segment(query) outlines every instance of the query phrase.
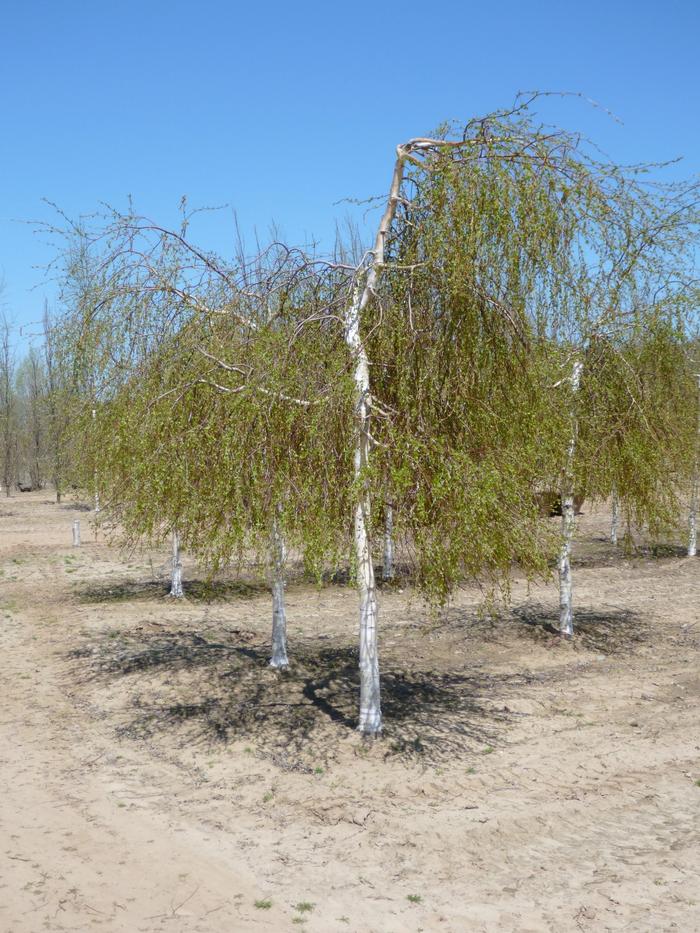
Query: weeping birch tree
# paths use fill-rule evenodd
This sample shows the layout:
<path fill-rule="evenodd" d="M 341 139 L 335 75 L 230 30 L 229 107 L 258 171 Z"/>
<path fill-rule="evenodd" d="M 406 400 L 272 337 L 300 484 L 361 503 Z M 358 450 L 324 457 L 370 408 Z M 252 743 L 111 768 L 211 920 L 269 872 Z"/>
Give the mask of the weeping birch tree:
<path fill-rule="evenodd" d="M 622 334 L 660 318 L 671 302 L 639 301 L 641 291 L 669 281 L 688 258 L 696 221 L 693 186 L 644 186 L 638 172 L 599 161 L 579 136 L 538 126 L 524 107 L 471 122 L 459 130 L 444 129 L 434 138 L 412 140 L 398 148 L 386 210 L 380 223 L 363 290 L 357 292 L 349 311 L 347 331 L 356 362 L 356 475 L 360 490 L 374 477 L 384 501 L 398 501 L 391 516 L 410 541 L 418 561 L 418 582 L 431 595 L 442 599 L 465 575 L 505 590 L 514 559 L 528 574 L 544 571 L 551 540 L 538 522 L 535 493 L 542 480 L 562 489 L 565 502 L 561 550 L 562 632 L 572 632 L 569 552 L 573 530 L 572 486 L 579 474 L 595 474 L 590 444 L 578 447 L 579 423 L 592 423 L 578 389 L 582 371 L 575 359 L 598 334 Z M 361 600 L 361 729 L 371 734 L 381 728 L 377 647 L 377 610 L 368 529 L 372 528 L 369 490 L 357 503 L 356 530 Z M 659 432 L 646 432 L 646 449 L 663 443 Z M 562 357 L 574 378 L 555 378 Z M 569 386 L 569 398 L 562 398 L 562 382 Z M 625 491 L 627 503 L 642 501 Z"/>
<path fill-rule="evenodd" d="M 351 473 L 345 458 L 348 411 L 346 350 L 337 324 L 338 279 L 348 275 L 337 263 L 321 262 L 275 242 L 250 259 L 239 255 L 228 263 L 189 244 L 183 232 L 170 231 L 133 216 L 115 215 L 92 239 L 83 232 L 80 254 L 89 253 L 103 280 L 96 297 L 82 298 L 73 319 L 91 351 L 103 359 L 99 416 L 92 424 L 86 412 L 84 428 L 92 454 L 84 468 L 99 475 L 107 521 L 119 526 L 127 540 L 156 542 L 169 534 L 213 571 L 254 558 L 267 563 L 273 600 L 272 667 L 288 666 L 284 598 L 285 557 L 289 546 L 297 548 L 317 573 L 325 556 L 343 551 Z"/>

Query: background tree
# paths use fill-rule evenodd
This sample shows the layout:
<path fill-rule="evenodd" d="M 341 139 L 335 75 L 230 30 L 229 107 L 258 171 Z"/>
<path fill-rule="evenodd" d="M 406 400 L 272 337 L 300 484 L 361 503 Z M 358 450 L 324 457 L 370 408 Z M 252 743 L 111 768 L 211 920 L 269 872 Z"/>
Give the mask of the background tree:
<path fill-rule="evenodd" d="M 48 453 L 47 408 L 47 394 L 44 369 L 40 351 L 31 347 L 17 368 L 16 377 L 17 416 L 19 429 L 18 474 L 21 481 L 26 474 L 32 489 L 41 489 L 45 482 Z"/>
<path fill-rule="evenodd" d="M 56 495 L 56 501 L 60 504 L 66 485 L 72 460 L 70 446 L 70 430 L 72 415 L 77 406 L 77 398 L 71 388 L 70 373 L 68 364 L 70 341 L 69 335 L 61 335 L 59 317 L 51 313 L 45 305 L 43 320 L 43 342 L 42 347 L 45 378 L 45 398 L 48 470 Z"/>
<path fill-rule="evenodd" d="M 2 446 L 0 453 L 2 460 L 2 484 L 6 496 L 10 496 L 11 491 L 17 480 L 18 454 L 17 419 L 17 407 L 15 391 L 15 380 L 16 362 L 11 339 L 11 327 L 7 317 L 3 311 L 0 315 L 0 435 Z"/>

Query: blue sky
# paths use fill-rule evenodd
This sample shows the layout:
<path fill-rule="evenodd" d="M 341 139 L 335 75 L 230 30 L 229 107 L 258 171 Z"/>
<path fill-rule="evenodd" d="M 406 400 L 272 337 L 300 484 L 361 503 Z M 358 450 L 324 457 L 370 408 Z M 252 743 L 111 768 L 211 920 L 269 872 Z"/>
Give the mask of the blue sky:
<path fill-rule="evenodd" d="M 519 89 L 582 91 L 618 114 L 623 125 L 576 101 L 548 102 L 546 115 L 570 128 L 582 128 L 619 161 L 648 161 L 684 156 L 682 175 L 700 172 L 700 56 L 700 4 L 695 0 L 594 0 L 586 2 L 491 2 L 356 3 L 274 2 L 239 4 L 222 0 L 113 2 L 65 0 L 5 0 L 0 6 L 0 268 L 5 280 L 3 304 L 26 335 L 55 291 L 38 268 L 52 258 L 50 249 L 26 221 L 52 217 L 41 198 L 49 198 L 73 215 L 93 211 L 102 200 L 122 208 L 131 194 L 138 210 L 164 223 L 175 223 L 177 203 L 185 193 L 193 206 L 228 204 L 226 211 L 203 217 L 189 232 L 201 244 L 225 253 L 233 239 L 233 208 L 246 235 L 275 221 L 289 241 L 331 240 L 335 223 L 354 209 L 338 201 L 384 193 L 397 142 L 426 132 L 445 119 L 465 119 L 509 104 Z"/>

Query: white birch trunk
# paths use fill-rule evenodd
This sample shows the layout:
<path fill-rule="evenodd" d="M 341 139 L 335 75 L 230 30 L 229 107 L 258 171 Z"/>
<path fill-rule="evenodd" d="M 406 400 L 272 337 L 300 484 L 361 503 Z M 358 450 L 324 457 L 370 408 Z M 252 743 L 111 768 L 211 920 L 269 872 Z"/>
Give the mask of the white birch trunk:
<path fill-rule="evenodd" d="M 360 328 L 362 313 L 374 296 L 379 274 L 384 265 L 385 245 L 399 201 L 405 159 L 416 140 L 398 147 L 387 204 L 378 228 L 373 250 L 373 259 L 362 289 L 357 285 L 346 313 L 345 336 L 354 364 L 353 374 L 355 389 L 355 439 L 354 474 L 356 481 L 362 480 L 369 464 L 371 448 L 370 425 L 371 401 L 369 363 Z M 370 537 L 371 499 L 368 487 L 362 483 L 355 509 L 354 538 L 357 581 L 360 607 L 359 655 L 360 679 L 360 711 L 358 729 L 364 736 L 377 736 L 382 728 L 378 647 L 378 611 L 374 569 Z"/>
<path fill-rule="evenodd" d="M 571 571 L 571 548 L 575 524 L 573 490 L 566 491 L 562 488 L 561 498 L 562 516 L 562 528 L 563 540 L 559 558 L 560 625 L 560 634 L 569 637 L 573 635 L 572 578 Z"/>
<path fill-rule="evenodd" d="M 613 487 L 611 509 L 612 507 L 610 539 L 613 545 L 618 545 L 619 514 L 619 499 L 616 487 Z"/>
<path fill-rule="evenodd" d="M 689 525 L 688 546 L 687 555 L 694 558 L 697 554 L 697 523 L 698 503 L 700 496 L 700 375 L 698 375 L 698 411 L 697 422 L 696 445 L 691 492 L 691 497 L 689 513 Z"/>
<path fill-rule="evenodd" d="M 383 558 L 382 579 L 387 582 L 393 580 L 394 576 L 394 552 L 393 529 L 393 505 L 387 504 L 385 509 L 384 548 Z"/>
<path fill-rule="evenodd" d="M 284 570 L 286 559 L 286 548 L 276 514 L 273 519 L 271 539 L 272 611 L 272 651 L 269 665 L 276 669 L 286 669 L 289 665 L 287 653 L 286 617 L 285 604 L 285 587 Z"/>
<path fill-rule="evenodd" d="M 175 598 L 184 598 L 184 592 L 182 582 L 182 569 L 179 534 L 177 530 L 173 530 L 172 537 L 172 555 L 171 578 L 171 587 L 169 595 Z"/>
<path fill-rule="evenodd" d="M 80 522 L 77 520 L 75 520 L 72 525 L 72 538 L 73 546 L 77 547 L 81 546 L 81 541 Z"/>
<path fill-rule="evenodd" d="M 573 611 L 571 561 L 571 550 L 575 527 L 574 491 L 573 486 L 573 468 L 577 436 L 577 420 L 575 412 L 572 412 L 572 432 L 567 455 L 567 462 L 563 472 L 561 490 L 562 522 L 562 544 L 559 559 L 560 625 L 560 634 L 570 638 L 573 634 Z M 574 365 L 571 381 L 574 393 L 578 392 L 583 364 L 577 361 Z"/>
<path fill-rule="evenodd" d="M 358 729 L 363 735 L 376 736 L 382 729 L 377 631 L 378 613 L 374 570 L 369 532 L 371 515 L 371 504 L 369 490 L 362 488 L 355 509 L 354 536 L 357 583 L 360 607 L 359 652 L 360 686 L 360 708 Z M 356 393 L 354 474 L 356 479 L 361 477 L 368 464 L 370 451 L 369 422 L 369 405 L 370 387 L 368 362 L 359 329 L 361 302 L 358 289 L 349 312 L 346 329 L 346 340 L 355 357 L 354 376 Z"/>
<path fill-rule="evenodd" d="M 371 406 L 369 362 L 360 330 L 360 321 L 363 311 L 372 299 L 380 270 L 384 264 L 384 248 L 400 197 L 405 157 L 408 151 L 405 147 L 398 146 L 388 201 L 374 241 L 373 258 L 363 289 L 355 287 L 345 322 L 345 339 L 353 359 L 353 377 L 355 384 L 355 445 L 354 472 L 356 481 L 362 478 L 369 464 L 371 445 L 369 426 Z M 368 487 L 362 486 L 355 509 L 355 557 L 358 593 L 360 600 L 360 716 L 358 728 L 363 735 L 376 736 L 383 730 L 379 675 L 379 659 L 377 623 L 378 609 L 370 535 L 371 501 Z"/>
<path fill-rule="evenodd" d="M 368 494 L 356 505 L 355 524 L 355 544 L 358 563 L 357 571 L 360 600 L 360 662 L 360 711 L 358 729 L 363 734 L 372 736 L 380 734 L 382 727 L 378 646 L 378 609 L 376 597 L 374 570 L 371 551 L 371 543 L 368 531 L 370 516 L 370 499 Z"/>

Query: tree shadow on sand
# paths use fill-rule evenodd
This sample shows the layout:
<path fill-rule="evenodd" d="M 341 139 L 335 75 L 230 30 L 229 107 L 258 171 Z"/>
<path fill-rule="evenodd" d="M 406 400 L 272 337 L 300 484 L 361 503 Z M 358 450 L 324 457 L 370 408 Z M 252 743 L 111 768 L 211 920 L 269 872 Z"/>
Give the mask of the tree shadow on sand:
<path fill-rule="evenodd" d="M 409 628 L 432 632 L 444 637 L 455 636 L 458 631 L 463 638 L 480 643 L 508 644 L 509 636 L 513 635 L 544 644 L 548 647 L 569 645 L 607 654 L 628 654 L 649 637 L 649 619 L 634 610 L 611 607 L 602 611 L 581 605 L 574 608 L 574 639 L 562 639 L 559 630 L 559 608 L 555 606 L 532 602 L 512 607 L 494 607 L 488 612 L 462 607 L 451 607 L 441 610 L 436 621 L 418 618 Z"/>
<path fill-rule="evenodd" d="M 636 560 L 665 560 L 680 559 L 687 556 L 687 546 L 667 541 L 621 540 L 618 545 L 613 545 L 607 536 L 586 537 L 575 542 L 572 558 L 572 567 L 582 569 L 593 569 L 614 566 L 624 566 Z M 557 566 L 554 559 L 551 565 L 553 569 Z"/>
<path fill-rule="evenodd" d="M 100 645 L 74 650 L 70 656 L 83 665 L 82 676 L 112 686 L 118 680 L 128 685 L 131 701 L 117 733 L 132 740 L 149 739 L 167 732 L 175 733 L 181 745 L 242 740 L 254 742 L 257 751 L 287 770 L 307 770 L 334 755 L 339 742 L 355 737 L 359 684 L 356 649 L 346 646 L 318 646 L 318 642 L 304 641 L 291 645 L 292 667 L 284 673 L 268 667 L 269 649 L 255 633 L 233 630 L 214 639 L 205 638 L 195 631 L 131 635 L 105 639 Z M 507 726 L 517 716 L 504 703 L 504 698 L 526 682 L 521 675 L 491 677 L 486 674 L 457 671 L 405 670 L 385 659 L 382 677 L 382 704 L 385 724 L 383 745 L 387 754 L 436 761 L 470 753 L 499 743 Z"/>
<path fill-rule="evenodd" d="M 75 594 L 81 603 L 104 603 L 165 598 L 169 596 L 170 583 L 162 580 L 143 580 L 126 579 L 118 581 L 102 582 L 76 586 Z M 231 599 L 252 598 L 268 593 L 268 587 L 263 583 L 232 581 L 189 580 L 184 584 L 185 590 L 184 605 L 187 601 L 200 602 L 224 601 Z"/>
<path fill-rule="evenodd" d="M 640 613 L 628 609 L 612 608 L 608 610 L 596 610 L 584 607 L 574 609 L 574 641 L 583 647 L 605 654 L 627 653 L 648 637 L 648 623 Z M 508 615 L 536 637 L 549 636 L 559 637 L 559 615 L 558 608 L 535 603 L 513 608 Z"/>
<path fill-rule="evenodd" d="M 687 545 L 681 545 L 670 543 L 649 543 L 635 545 L 631 553 L 631 558 L 660 559 L 678 559 L 687 558 Z"/>
<path fill-rule="evenodd" d="M 410 585 L 415 579 L 415 569 L 411 564 L 403 562 L 396 562 L 392 569 L 392 575 L 390 579 L 384 579 L 384 565 L 379 562 L 374 565 L 376 584 L 381 589 Z M 350 565 L 346 565 L 323 571 L 319 581 L 325 585 L 344 586 L 355 586 Z M 302 572 L 304 582 L 316 584 L 319 578 L 311 574 Z"/>

